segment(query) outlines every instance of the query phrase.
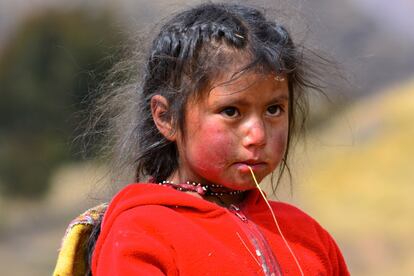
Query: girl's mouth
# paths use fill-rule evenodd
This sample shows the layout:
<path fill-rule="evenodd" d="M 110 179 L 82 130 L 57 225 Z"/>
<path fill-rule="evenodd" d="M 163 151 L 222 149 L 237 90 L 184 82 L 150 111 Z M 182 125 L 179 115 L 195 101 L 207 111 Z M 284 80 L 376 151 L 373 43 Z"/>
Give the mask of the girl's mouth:
<path fill-rule="evenodd" d="M 258 171 L 262 170 L 266 167 L 266 163 L 264 162 L 255 162 L 246 161 L 242 162 L 239 162 L 235 163 L 236 166 L 239 171 L 243 173 L 250 173 L 249 167 L 251 167 L 253 171 Z"/>

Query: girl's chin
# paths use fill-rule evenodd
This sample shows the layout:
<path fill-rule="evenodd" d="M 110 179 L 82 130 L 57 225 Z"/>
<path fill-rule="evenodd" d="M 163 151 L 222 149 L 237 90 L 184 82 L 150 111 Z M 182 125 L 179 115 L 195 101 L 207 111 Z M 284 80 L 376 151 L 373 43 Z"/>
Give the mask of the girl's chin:
<path fill-rule="evenodd" d="M 245 191 L 250 190 L 256 188 L 256 185 L 254 180 L 251 175 L 246 175 L 240 179 L 235 180 L 231 182 L 221 185 L 223 186 L 230 189 L 234 190 L 238 190 Z M 262 177 L 258 176 L 256 176 L 258 182 L 259 184 L 262 179 Z"/>
<path fill-rule="evenodd" d="M 217 184 L 233 190 L 239 190 L 244 191 L 256 188 L 256 185 L 254 179 L 249 167 L 251 167 L 253 172 L 256 179 L 259 184 L 266 175 L 269 174 L 269 168 L 265 163 L 261 163 L 252 165 L 248 165 L 243 163 L 237 163 L 228 169 L 227 173 L 223 175 L 214 177 L 205 176 L 201 183 L 208 184 Z"/>
<path fill-rule="evenodd" d="M 256 176 L 265 174 L 268 168 L 268 165 L 265 163 L 248 164 L 246 163 L 235 163 L 234 165 L 236 168 L 237 172 L 244 175 L 244 174 L 248 174 L 253 180 L 252 172 L 251 172 L 252 170 L 255 176 Z"/>

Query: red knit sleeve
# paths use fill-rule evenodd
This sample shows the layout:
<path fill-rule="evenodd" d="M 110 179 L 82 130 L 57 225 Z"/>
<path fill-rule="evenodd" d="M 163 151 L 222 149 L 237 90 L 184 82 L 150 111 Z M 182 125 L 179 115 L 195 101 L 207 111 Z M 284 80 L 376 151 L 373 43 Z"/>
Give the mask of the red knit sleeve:
<path fill-rule="evenodd" d="M 331 262 L 332 270 L 332 275 L 345 276 L 350 274 L 349 272 L 343 256 L 338 246 L 330 234 L 324 230 L 325 234 L 325 242 L 327 247 L 329 251 L 329 258 Z"/>
<path fill-rule="evenodd" d="M 100 250 L 96 270 L 93 274 L 98 276 L 111 275 L 178 275 L 171 248 L 160 240 L 155 234 L 147 229 L 141 227 L 134 216 L 133 212 L 127 211 L 120 215 L 114 222 Z"/>
<path fill-rule="evenodd" d="M 301 265 L 306 275 L 318 275 L 323 271 L 322 275 L 343 276 L 350 275 L 341 251 L 332 237 L 317 221 L 299 209 L 289 204 L 277 202 L 272 202 L 272 206 L 277 214 L 279 222 L 286 237 L 295 247 L 294 249 L 300 257 Z M 296 241 L 296 246 L 294 241 Z"/>

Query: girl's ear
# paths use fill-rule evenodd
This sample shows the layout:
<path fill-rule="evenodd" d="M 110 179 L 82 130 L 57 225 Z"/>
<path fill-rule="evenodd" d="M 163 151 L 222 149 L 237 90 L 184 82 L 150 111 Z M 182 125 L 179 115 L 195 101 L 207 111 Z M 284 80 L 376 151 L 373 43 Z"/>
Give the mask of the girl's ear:
<path fill-rule="evenodd" d="M 151 111 L 154 122 L 156 126 L 162 135 L 167 139 L 171 141 L 176 141 L 176 132 L 173 125 L 171 116 L 169 115 L 170 111 L 168 102 L 166 98 L 160 95 L 154 95 L 151 99 Z"/>

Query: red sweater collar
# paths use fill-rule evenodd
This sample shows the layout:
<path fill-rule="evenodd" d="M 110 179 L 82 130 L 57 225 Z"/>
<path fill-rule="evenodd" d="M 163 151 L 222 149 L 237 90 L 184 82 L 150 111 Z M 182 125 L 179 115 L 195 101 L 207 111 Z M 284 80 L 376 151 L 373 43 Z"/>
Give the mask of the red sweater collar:
<path fill-rule="evenodd" d="M 104 218 L 104 224 L 110 223 L 121 213 L 131 208 L 147 205 L 152 205 L 175 206 L 186 207 L 194 209 L 201 213 L 220 212 L 226 212 L 225 208 L 201 198 L 195 197 L 186 193 L 175 190 L 172 188 L 150 183 L 135 183 L 127 186 L 118 193 L 112 200 Z M 244 209 L 250 213 L 261 210 L 266 207 L 258 189 L 253 189 L 248 192 L 246 197 L 240 206 L 243 210 Z"/>

